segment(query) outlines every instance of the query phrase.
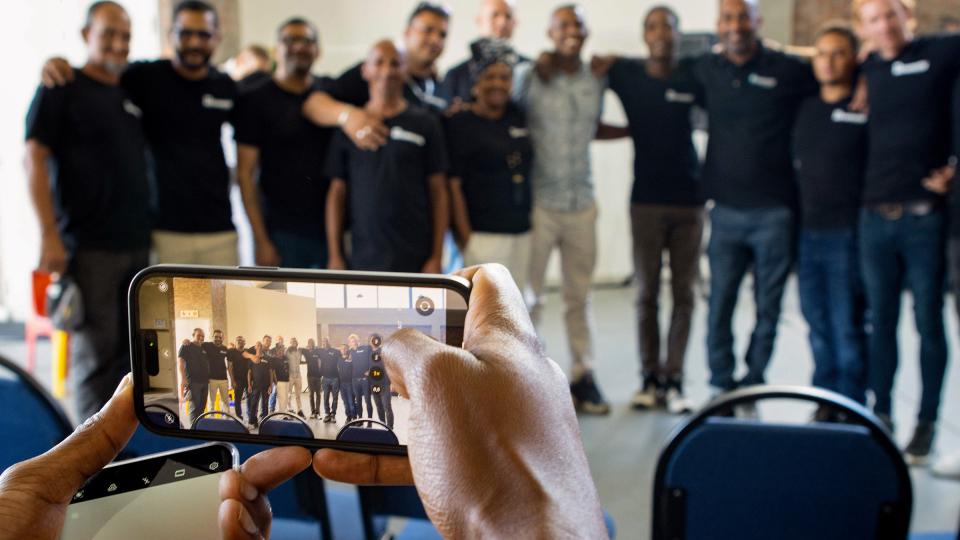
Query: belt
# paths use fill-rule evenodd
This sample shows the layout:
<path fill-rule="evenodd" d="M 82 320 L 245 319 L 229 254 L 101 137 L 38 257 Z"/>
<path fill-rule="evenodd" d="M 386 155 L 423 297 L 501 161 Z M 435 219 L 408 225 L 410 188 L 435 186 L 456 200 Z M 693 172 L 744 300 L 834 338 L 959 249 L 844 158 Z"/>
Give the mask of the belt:
<path fill-rule="evenodd" d="M 905 216 L 925 216 L 930 214 L 938 209 L 938 205 L 931 201 L 922 200 L 924 201 L 911 201 L 900 203 L 888 203 L 870 204 L 866 205 L 867 209 L 875 213 L 888 220 L 897 220 Z"/>

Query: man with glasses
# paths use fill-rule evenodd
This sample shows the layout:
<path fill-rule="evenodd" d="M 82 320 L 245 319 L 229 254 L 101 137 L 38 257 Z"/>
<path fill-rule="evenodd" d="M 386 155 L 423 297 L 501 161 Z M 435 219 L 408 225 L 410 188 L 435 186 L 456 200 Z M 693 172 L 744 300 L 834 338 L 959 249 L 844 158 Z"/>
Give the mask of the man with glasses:
<path fill-rule="evenodd" d="M 129 94 L 133 103 L 142 111 L 143 126 L 153 159 L 156 194 L 153 241 L 157 261 L 163 263 L 237 265 L 237 235 L 232 221 L 229 195 L 230 179 L 221 141 L 221 126 L 231 120 L 237 90 L 234 80 L 210 65 L 210 59 L 220 39 L 217 11 L 209 4 L 198 0 L 186 0 L 174 8 L 171 38 L 176 52 L 172 59 L 133 63 L 122 73 L 121 85 Z M 43 71 L 44 85 L 63 85 L 73 80 L 73 74 L 65 60 L 56 58 L 47 62 Z"/>
<path fill-rule="evenodd" d="M 311 68 L 320 54 L 317 31 L 313 24 L 303 18 L 291 18 L 281 24 L 277 32 L 277 69 L 272 79 L 241 95 L 238 103 L 236 125 L 236 139 L 238 143 L 237 179 L 254 236 L 257 265 L 303 268 L 324 268 L 327 263 L 323 204 L 329 182 L 322 170 L 332 130 L 315 125 L 302 116 L 301 109 L 311 92 L 324 89 L 321 81 L 311 75 Z"/>

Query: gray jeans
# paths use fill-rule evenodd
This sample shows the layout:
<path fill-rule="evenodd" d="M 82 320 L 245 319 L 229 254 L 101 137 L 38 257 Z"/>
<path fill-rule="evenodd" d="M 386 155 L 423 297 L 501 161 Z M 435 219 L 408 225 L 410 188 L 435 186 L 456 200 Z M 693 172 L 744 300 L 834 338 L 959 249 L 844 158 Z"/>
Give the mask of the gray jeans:
<path fill-rule="evenodd" d="M 118 252 L 81 249 L 72 254 L 68 272 L 79 288 L 84 308 L 83 322 L 80 328 L 71 334 L 71 357 L 70 376 L 78 419 L 82 421 L 93 415 L 109 400 L 120 380 L 130 370 L 129 343 L 127 321 L 127 290 L 132 277 L 148 264 L 148 249 Z"/>

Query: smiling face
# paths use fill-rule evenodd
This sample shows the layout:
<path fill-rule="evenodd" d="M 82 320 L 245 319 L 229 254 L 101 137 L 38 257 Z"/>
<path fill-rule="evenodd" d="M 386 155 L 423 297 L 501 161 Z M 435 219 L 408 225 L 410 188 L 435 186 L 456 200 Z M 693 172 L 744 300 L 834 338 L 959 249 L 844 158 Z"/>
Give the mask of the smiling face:
<path fill-rule="evenodd" d="M 656 60 L 668 60 L 673 58 L 675 44 L 680 38 L 678 20 L 674 14 L 665 9 L 654 9 L 645 18 L 643 26 L 643 39 L 648 49 L 650 58 Z"/>
<path fill-rule="evenodd" d="M 815 43 L 816 52 L 812 62 L 815 76 L 821 85 L 852 84 L 855 70 L 857 66 L 857 55 L 853 43 L 847 38 L 838 33 L 828 32 L 820 36 Z"/>
<path fill-rule="evenodd" d="M 735 55 L 746 55 L 756 46 L 758 33 L 761 25 L 759 10 L 754 0 L 721 0 L 717 28 L 717 34 L 725 50 Z"/>
<path fill-rule="evenodd" d="M 555 51 L 561 55 L 569 57 L 578 57 L 589 34 L 581 10 L 573 7 L 565 7 L 557 10 L 553 13 L 548 31 L 548 37 L 553 43 Z"/>
<path fill-rule="evenodd" d="M 104 4 L 95 11 L 90 18 L 89 24 L 83 29 L 82 35 L 87 45 L 88 61 L 92 64 L 101 66 L 109 72 L 115 75 L 119 75 L 127 65 L 131 35 L 131 25 L 128 15 L 121 7 L 111 4 Z"/>
<path fill-rule="evenodd" d="M 876 46 L 887 56 L 896 55 L 906 44 L 908 37 L 908 22 L 911 15 L 909 11 L 900 0 L 867 0 L 859 3 L 855 13 L 858 29 L 862 38 Z"/>
<path fill-rule="evenodd" d="M 489 108 L 500 109 L 506 106 L 510 102 L 513 76 L 513 71 L 506 63 L 495 63 L 482 71 L 476 79 L 472 93 L 478 103 Z"/>
<path fill-rule="evenodd" d="M 320 53 L 317 36 L 309 25 L 297 23 L 286 24 L 279 32 L 276 56 L 277 62 L 283 65 L 286 72 L 300 77 L 307 76 Z"/>
<path fill-rule="evenodd" d="M 392 42 L 384 40 L 374 45 L 370 51 L 361 69 L 363 78 L 367 81 L 370 88 L 371 94 L 381 94 L 386 91 L 394 94 L 401 92 L 404 81 L 404 62 L 399 52 Z"/>
<path fill-rule="evenodd" d="M 219 35 L 216 24 L 216 17 L 214 13 L 207 11 L 184 10 L 177 13 L 171 32 L 171 36 L 175 49 L 177 59 L 181 65 L 188 69 L 194 70 L 207 67 L 219 40 Z"/>
<path fill-rule="evenodd" d="M 448 31 L 448 20 L 436 13 L 425 11 L 413 18 L 404 33 L 404 45 L 410 61 L 418 65 L 432 65 L 441 55 L 444 49 Z"/>

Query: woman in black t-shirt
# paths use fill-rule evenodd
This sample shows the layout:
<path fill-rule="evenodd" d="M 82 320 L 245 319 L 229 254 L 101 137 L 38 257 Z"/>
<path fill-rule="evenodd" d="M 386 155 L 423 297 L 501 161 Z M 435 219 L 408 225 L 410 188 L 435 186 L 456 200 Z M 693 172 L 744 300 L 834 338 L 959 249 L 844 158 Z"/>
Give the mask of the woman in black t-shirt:
<path fill-rule="evenodd" d="M 484 263 L 501 263 L 510 270 L 519 286 L 523 286 L 528 265 L 531 198 L 529 178 L 533 152 L 523 114 L 510 100 L 516 54 L 501 42 L 485 41 L 474 45 L 470 68 L 475 71 L 472 103 L 469 108 L 447 119 L 446 131 L 451 162 L 450 182 L 454 233 L 468 266 Z"/>

